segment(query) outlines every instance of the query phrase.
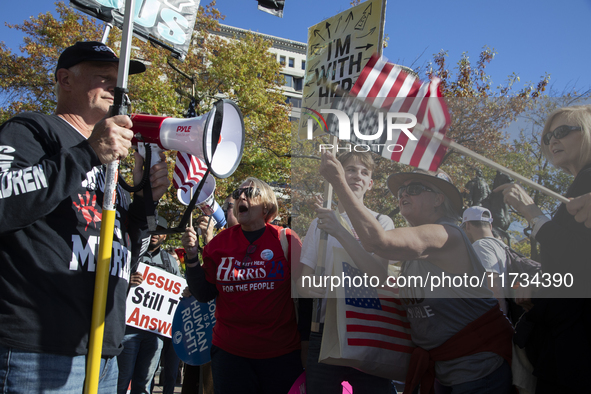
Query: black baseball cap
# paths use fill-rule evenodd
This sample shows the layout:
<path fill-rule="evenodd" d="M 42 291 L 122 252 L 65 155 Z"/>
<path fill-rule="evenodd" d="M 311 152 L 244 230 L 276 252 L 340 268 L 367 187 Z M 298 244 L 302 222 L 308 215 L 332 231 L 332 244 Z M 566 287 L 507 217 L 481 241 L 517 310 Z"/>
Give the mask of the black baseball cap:
<path fill-rule="evenodd" d="M 56 69 L 54 74 L 55 78 L 58 70 L 63 68 L 67 69 L 82 62 L 87 61 L 120 62 L 114 51 L 103 43 L 94 41 L 88 41 L 86 42 L 79 42 L 65 49 L 59 57 Z M 146 68 L 142 62 L 130 60 L 129 69 L 129 75 L 145 72 Z"/>

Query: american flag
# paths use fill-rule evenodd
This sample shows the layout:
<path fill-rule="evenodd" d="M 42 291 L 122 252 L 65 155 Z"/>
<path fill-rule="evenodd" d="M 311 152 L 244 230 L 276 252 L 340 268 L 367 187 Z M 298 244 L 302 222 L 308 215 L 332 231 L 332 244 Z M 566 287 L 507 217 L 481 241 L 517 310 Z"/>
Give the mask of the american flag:
<path fill-rule="evenodd" d="M 173 176 L 173 186 L 177 189 L 184 191 L 185 194 L 189 194 L 191 187 L 196 188 L 208 168 L 200 159 L 187 153 L 177 151 L 176 163 Z M 180 202 L 188 206 L 188 202 L 184 202 L 179 198 Z"/>
<path fill-rule="evenodd" d="M 388 62 L 386 58 L 373 54 L 349 93 L 358 99 L 348 98 L 335 101 L 335 107 L 348 113 L 349 119 L 353 121 L 352 112 L 359 112 L 359 134 L 371 135 L 376 133 L 378 112 L 364 107 L 362 101 L 382 111 L 414 114 L 417 118 L 417 123 L 427 129 L 444 137 L 451 120 L 446 104 L 439 90 L 439 79 L 435 78 L 431 82 L 423 83 L 417 78 L 407 73 L 400 67 Z M 351 140 L 353 144 L 370 144 L 371 150 L 391 160 L 423 169 L 433 171 L 437 169 L 447 149 L 438 139 L 426 137 L 417 126 L 411 132 L 418 140 L 412 140 L 401 130 L 393 130 L 391 139 L 387 138 L 385 126 L 381 139 L 373 141 L 362 140 L 352 135 Z M 403 118 L 396 123 L 403 123 L 409 121 Z M 335 117 L 331 116 L 333 126 Z"/>
<path fill-rule="evenodd" d="M 373 287 L 355 286 L 353 282 L 344 281 L 345 285 L 345 309 L 347 336 L 348 345 L 354 347 L 374 347 L 410 354 L 414 349 L 410 334 L 410 325 L 406 317 L 406 312 L 403 308 L 400 301 L 395 295 L 395 290 L 387 286 L 375 288 Z M 347 262 L 343 262 L 343 273 L 346 278 L 363 277 L 363 272 Z"/>

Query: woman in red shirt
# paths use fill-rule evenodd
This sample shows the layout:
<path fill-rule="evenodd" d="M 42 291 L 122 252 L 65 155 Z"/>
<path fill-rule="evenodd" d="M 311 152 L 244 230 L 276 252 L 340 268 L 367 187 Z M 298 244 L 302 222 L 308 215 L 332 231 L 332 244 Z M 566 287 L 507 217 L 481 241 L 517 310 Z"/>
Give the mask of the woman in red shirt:
<path fill-rule="evenodd" d="M 277 214 L 277 200 L 271 188 L 264 182 L 255 178 L 247 178 L 233 194 L 235 200 L 234 213 L 240 225 L 224 230 L 211 240 L 203 250 L 203 266 L 198 265 L 197 235 L 192 228 L 187 229 L 182 239 L 187 255 L 187 281 L 192 294 L 201 302 L 206 302 L 216 297 L 216 324 L 213 330 L 211 357 L 215 392 L 220 394 L 249 393 L 287 393 L 294 382 L 302 372 L 300 338 L 297 328 L 296 313 L 291 295 L 291 261 L 300 262 L 301 241 L 295 233 L 286 228 L 288 251 L 285 257 L 280 239 L 282 228 L 269 223 Z"/>

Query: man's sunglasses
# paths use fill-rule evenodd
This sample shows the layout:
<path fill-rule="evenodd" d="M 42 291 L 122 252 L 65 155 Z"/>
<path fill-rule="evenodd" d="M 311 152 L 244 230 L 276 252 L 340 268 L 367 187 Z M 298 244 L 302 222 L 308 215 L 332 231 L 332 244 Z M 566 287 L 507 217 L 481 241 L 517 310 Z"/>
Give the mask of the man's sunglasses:
<path fill-rule="evenodd" d="M 409 183 L 411 184 L 401 186 L 398 190 L 398 196 L 399 200 L 401 198 L 403 193 L 405 192 L 409 195 L 412 196 L 416 196 L 420 194 L 425 191 L 427 191 L 437 193 L 436 191 L 430 188 L 419 183 Z"/>
<path fill-rule="evenodd" d="M 260 195 L 260 193 L 258 189 L 253 187 L 246 187 L 244 188 L 239 188 L 233 191 L 232 196 L 237 201 L 244 192 L 245 197 L 250 198 L 252 198 Z"/>
<path fill-rule="evenodd" d="M 555 130 L 544 135 L 542 139 L 545 145 L 549 145 L 550 141 L 553 136 L 557 139 L 561 139 L 567 136 L 570 132 L 575 131 L 580 131 L 583 129 L 579 126 L 573 126 L 564 125 L 557 127 Z"/>

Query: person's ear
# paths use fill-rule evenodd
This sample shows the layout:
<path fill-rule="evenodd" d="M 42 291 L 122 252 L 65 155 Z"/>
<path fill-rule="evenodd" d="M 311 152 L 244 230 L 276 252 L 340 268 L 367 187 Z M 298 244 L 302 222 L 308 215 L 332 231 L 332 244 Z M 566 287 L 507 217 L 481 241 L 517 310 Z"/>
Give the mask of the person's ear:
<path fill-rule="evenodd" d="M 445 200 L 445 196 L 441 193 L 437 193 L 436 196 L 436 207 L 442 206 Z"/>
<path fill-rule="evenodd" d="M 64 68 L 60 68 L 56 73 L 56 83 L 60 85 L 60 89 L 63 91 L 71 91 L 73 86 L 73 73 L 69 70 Z"/>

